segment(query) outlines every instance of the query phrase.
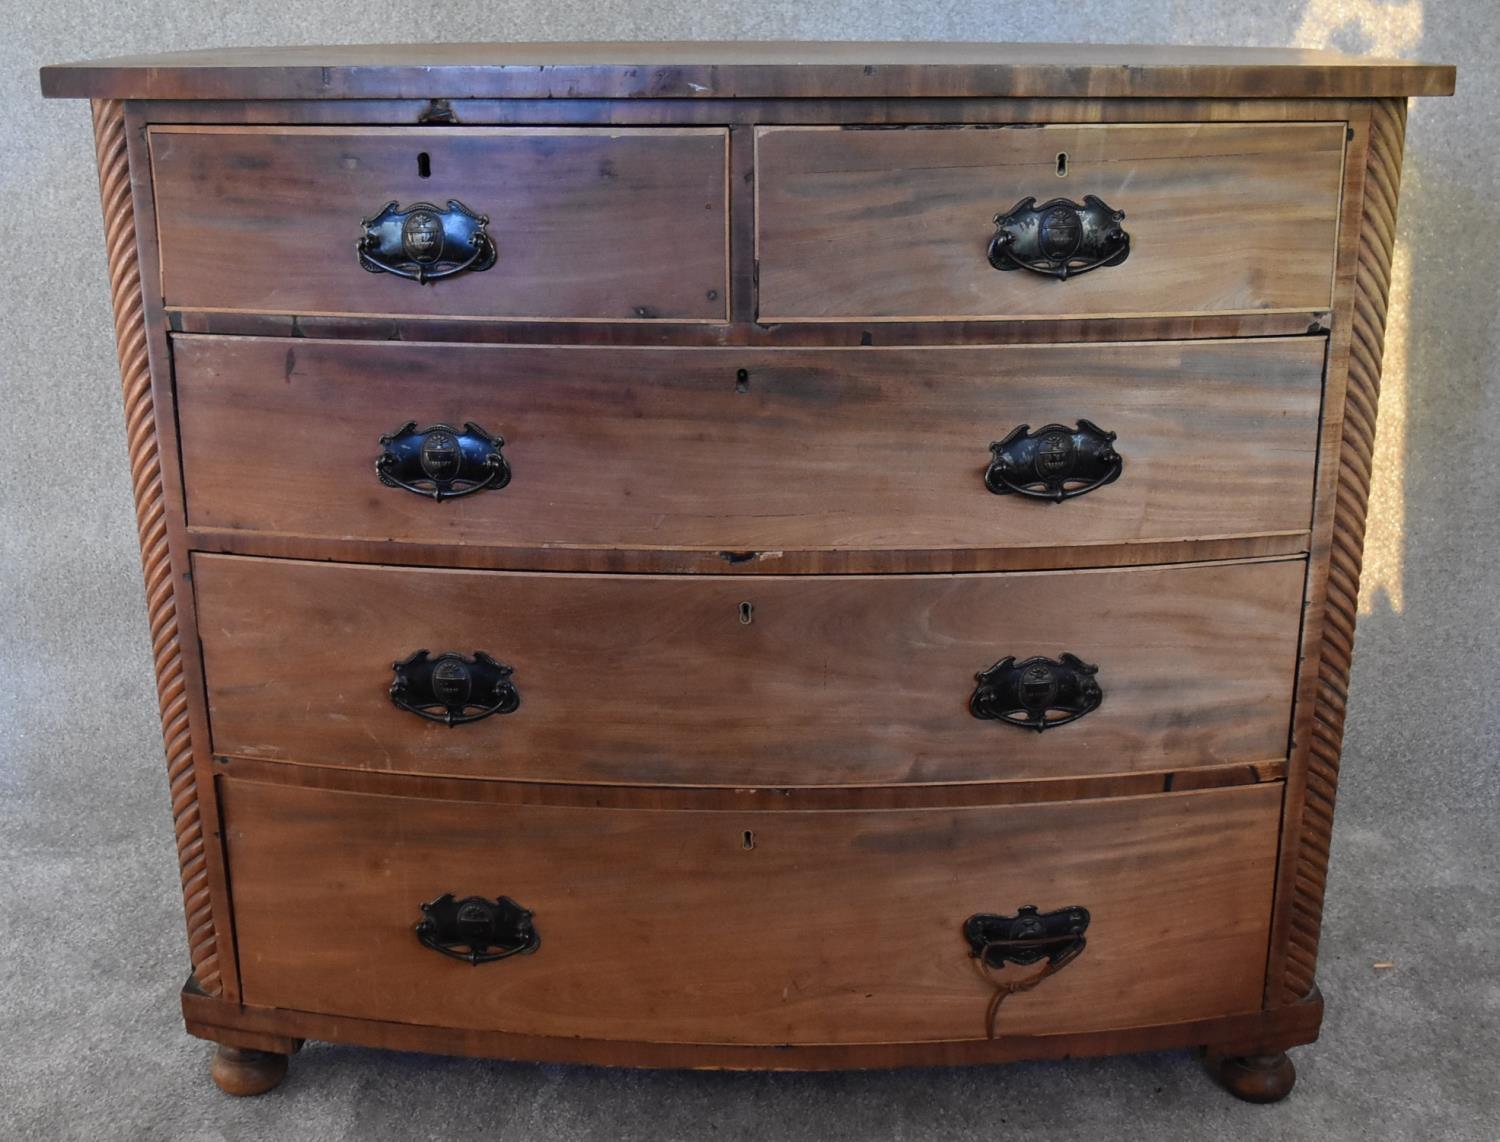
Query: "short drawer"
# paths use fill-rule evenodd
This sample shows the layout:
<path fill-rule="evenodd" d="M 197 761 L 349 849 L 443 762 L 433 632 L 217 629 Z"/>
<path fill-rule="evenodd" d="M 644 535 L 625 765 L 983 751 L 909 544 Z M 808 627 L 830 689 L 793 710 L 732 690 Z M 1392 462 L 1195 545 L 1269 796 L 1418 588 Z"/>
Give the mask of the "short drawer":
<path fill-rule="evenodd" d="M 198 526 L 326 537 L 529 548 L 556 546 L 719 551 L 1013 549 L 1301 533 L 1309 528 L 1324 354 L 1324 338 L 963 348 L 778 350 L 602 348 L 330 342 L 187 336 L 173 340 L 189 521 Z M 491 478 L 477 467 L 443 486 L 427 476 L 419 449 L 444 444 L 468 422 L 502 440 L 506 483 L 436 502 L 431 492 L 454 493 Z M 1010 483 L 994 478 L 992 445 L 1023 430 Z M 405 445 L 410 454 L 381 481 L 376 459 Z"/>
<path fill-rule="evenodd" d="M 726 320 L 727 312 L 726 132 L 721 129 L 156 127 L 150 137 L 165 302 L 171 307 L 305 314 L 321 313 L 504 318 Z M 367 272 L 358 251 L 369 219 L 383 237 L 374 252 L 388 263 L 438 274 L 463 264 L 473 225 L 451 203 L 485 218 L 491 256 L 440 280 L 423 282 L 391 272 Z M 389 203 L 399 215 L 378 222 Z"/>
<path fill-rule="evenodd" d="M 757 133 L 757 247 L 761 320 L 980 318 L 1182 314 L 1326 309 L 1330 303 L 1345 137 L 1343 123 L 1202 124 L 874 129 L 763 127 Z M 1022 261 L 1070 258 L 1076 270 L 1065 280 L 1019 267 L 1001 250 L 998 270 L 989 261 L 996 220 L 1031 199 L 1006 228 L 1021 239 L 1007 248 Z M 1119 243 L 1092 240 L 1117 225 L 1129 236 L 1126 260 L 1077 273 L 1093 253 L 1113 258 Z M 1090 195 L 1100 202 L 1099 212 L 1050 214 L 1055 199 L 1086 208 Z"/>
<path fill-rule="evenodd" d="M 245 757 L 387 771 L 536 780 L 746 786 L 966 781 L 1140 772 L 1285 757 L 1305 564 L 1301 559 L 1117 571 L 907 576 L 757 577 L 533 574 L 398 568 L 198 555 L 194 578 L 215 753 Z M 1051 709 L 1042 733 L 1019 711 L 1028 701 Z M 1010 673 L 1031 657 L 1055 664 L 1024 681 Z M 427 716 L 398 707 L 389 689 L 404 678 L 407 705 L 427 703 Z M 477 662 L 476 650 L 514 671 L 507 680 Z M 1097 708 L 1089 708 L 1085 667 L 1096 667 Z M 446 660 L 447 679 L 427 678 L 450 651 L 467 661 Z M 449 727 L 485 707 L 502 707 L 488 716 Z M 394 670 L 421 649 L 430 657 Z"/>
<path fill-rule="evenodd" d="M 220 785 L 244 1003 L 249 1005 L 436 1026 L 603 1039 L 715 1043 L 867 1043 L 985 1038 L 992 987 L 977 968 L 964 927 L 971 916 L 1021 917 L 1021 908 L 1070 912 L 1084 948 L 1032 990 L 1010 996 L 996 1013 L 995 1034 L 1039 1035 L 1171 1023 L 1257 1010 L 1262 998 L 1281 790 L 1279 785 L 1057 804 L 956 809 L 746 813 L 483 804 L 296 788 L 229 779 Z M 511 907 L 498 916 L 472 905 L 463 930 L 439 907 L 425 945 L 414 930 L 426 905 L 448 896 L 509 900 L 532 913 L 528 928 Z M 1046 965 L 1002 963 L 994 974 L 1005 981 L 1039 974 Z M 466 930 L 486 955 L 516 954 L 471 966 Z M 1062 955 L 1076 943 L 1065 928 L 1055 946 Z"/>

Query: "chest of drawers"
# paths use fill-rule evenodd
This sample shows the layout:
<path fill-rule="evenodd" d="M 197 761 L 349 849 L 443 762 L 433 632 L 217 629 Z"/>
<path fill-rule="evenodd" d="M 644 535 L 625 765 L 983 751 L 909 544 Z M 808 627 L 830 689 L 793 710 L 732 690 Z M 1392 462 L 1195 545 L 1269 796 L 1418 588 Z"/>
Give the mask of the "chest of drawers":
<path fill-rule="evenodd" d="M 188 926 L 187 1029 L 218 1044 L 213 1076 L 233 1094 L 269 1090 L 304 1039 L 442 1052 L 646 1066 L 829 1068 L 971 1062 L 1202 1046 L 1235 1094 L 1268 1101 L 1291 1089 L 1287 1048 L 1315 1039 L 1323 1009 L 1314 976 L 1353 627 L 1407 97 L 1451 92 L 1452 69 L 1300 52 L 980 45 L 582 45 L 220 51 L 47 68 L 46 93 L 92 99 L 125 407 Z"/>

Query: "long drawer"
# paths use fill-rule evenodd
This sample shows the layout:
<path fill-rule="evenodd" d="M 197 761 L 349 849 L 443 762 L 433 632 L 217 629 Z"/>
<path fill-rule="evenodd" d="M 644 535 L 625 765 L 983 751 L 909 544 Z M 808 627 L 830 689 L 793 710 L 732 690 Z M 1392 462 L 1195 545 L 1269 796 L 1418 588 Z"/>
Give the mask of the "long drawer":
<path fill-rule="evenodd" d="M 220 784 L 244 1003 L 252 1005 L 457 1028 L 659 1042 L 852 1043 L 984 1038 L 992 987 L 978 969 L 964 925 L 975 914 L 1020 919 L 1024 907 L 1072 913 L 1063 937 L 1087 920 L 1081 952 L 1065 938 L 1054 949 L 1073 956 L 1032 990 L 1011 996 L 996 1014 L 994 1033 L 1036 1035 L 1176 1022 L 1256 1010 L 1262 997 L 1281 789 L 1276 785 L 1063 804 L 905 811 L 703 812 L 481 804 L 296 788 L 228 779 Z M 456 907 L 434 909 L 427 946 L 414 931 L 422 908 L 450 894 Z M 1045 964 L 1002 963 L 994 974 L 1006 981 L 1045 971 Z M 463 955 L 517 954 L 473 966 Z M 984 925 L 982 943 L 1012 931 Z"/>
<path fill-rule="evenodd" d="M 534 128 L 172 127 L 152 127 L 150 139 L 165 301 L 169 306 L 292 313 L 332 313 L 503 318 L 726 320 L 727 314 L 726 132 L 721 128 Z M 472 258 L 477 217 L 482 217 L 490 249 Z M 426 283 L 404 275 L 447 273 L 467 267 Z M 402 272 L 366 272 L 371 261 Z M 374 242 L 368 259 L 357 249 L 368 237 Z"/>
<path fill-rule="evenodd" d="M 189 522 L 202 526 L 341 538 L 526 546 L 687 547 L 711 550 L 1036 548 L 1301 532 L 1309 527 L 1324 349 L 1324 338 L 972 348 L 774 350 L 599 348 L 329 342 L 190 336 L 173 339 Z M 501 440 L 508 482 L 438 502 L 421 449 L 452 444 L 467 422 Z M 999 456 L 990 446 L 1023 429 L 1009 483 L 987 480 Z M 375 461 L 405 446 L 404 462 L 383 485 Z M 477 466 L 462 474 L 471 485 L 490 478 Z"/>
<path fill-rule="evenodd" d="M 1285 757 L 1304 572 L 1303 560 L 1082 572 L 856 577 L 675 577 L 466 572 L 198 555 L 193 568 L 214 746 L 217 754 L 387 771 L 561 781 L 747 786 L 969 781 L 1151 771 Z M 1017 673 L 1032 657 L 1050 660 L 1026 678 Z M 406 707 L 399 708 L 389 689 L 400 682 Z"/>
<path fill-rule="evenodd" d="M 979 318 L 1178 314 L 1326 309 L 1330 303 L 1345 136 L 1341 123 L 1077 125 L 864 130 L 829 127 L 761 127 L 757 133 L 757 254 L 760 320 Z M 991 243 L 1002 229 L 1014 240 L 1000 249 Z M 1054 275 L 1065 262 L 1072 268 L 1066 281 Z"/>

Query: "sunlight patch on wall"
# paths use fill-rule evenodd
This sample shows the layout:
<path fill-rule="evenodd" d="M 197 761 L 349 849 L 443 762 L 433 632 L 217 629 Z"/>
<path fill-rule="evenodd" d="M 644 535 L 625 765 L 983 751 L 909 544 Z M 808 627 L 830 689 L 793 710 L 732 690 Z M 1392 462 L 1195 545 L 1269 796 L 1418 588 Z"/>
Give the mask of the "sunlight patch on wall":
<path fill-rule="evenodd" d="M 1407 304 L 1410 288 L 1410 254 L 1405 244 L 1399 240 L 1394 253 L 1373 474 L 1358 613 L 1367 615 L 1378 608 L 1400 614 L 1404 609 L 1405 472 L 1407 435 Z M 1423 32 L 1423 0 L 1387 3 L 1376 0 L 1307 0 L 1294 41 L 1295 46 L 1356 51 L 1373 55 L 1406 56 L 1420 44 Z"/>

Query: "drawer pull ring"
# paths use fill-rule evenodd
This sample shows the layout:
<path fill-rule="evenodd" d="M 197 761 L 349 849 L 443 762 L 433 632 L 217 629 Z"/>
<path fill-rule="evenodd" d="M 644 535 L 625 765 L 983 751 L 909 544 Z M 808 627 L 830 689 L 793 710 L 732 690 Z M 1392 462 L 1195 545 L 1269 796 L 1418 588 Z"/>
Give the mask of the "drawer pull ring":
<path fill-rule="evenodd" d="M 419 430 L 415 421 L 409 422 L 378 439 L 382 449 L 375 461 L 375 470 L 381 483 L 440 501 L 457 498 L 487 489 L 501 489 L 510 483 L 511 469 L 503 454 L 504 438 L 491 435 L 473 422 L 465 422 L 461 430 L 442 423 Z"/>
<path fill-rule="evenodd" d="M 1060 660 L 1037 656 L 1018 661 L 1010 655 L 976 675 L 977 686 L 970 700 L 970 710 L 975 718 L 998 720 L 1014 726 L 1042 731 L 1067 724 L 1098 708 L 1102 702 L 1102 692 L 1095 677 L 1098 667 L 1084 662 L 1070 653 L 1062 653 Z"/>
<path fill-rule="evenodd" d="M 1031 498 L 1057 502 L 1082 495 L 1115 481 L 1122 473 L 1123 459 L 1113 446 L 1117 434 L 1105 431 L 1086 419 L 1079 419 L 1075 428 L 1051 423 L 1032 433 L 1029 425 L 1021 424 L 1000 441 L 990 443 L 992 458 L 984 477 L 987 488 L 996 495 L 1014 493 Z"/>
<path fill-rule="evenodd" d="M 1130 255 L 1130 236 L 1120 225 L 1126 213 L 1112 209 L 1096 196 L 1086 195 L 1082 204 L 1066 198 L 1055 198 L 1037 206 L 1035 197 L 1025 197 L 1009 211 L 995 216 L 996 232 L 988 247 L 988 261 L 995 270 L 1007 271 L 1023 269 L 1062 280 L 1102 267 L 1119 265 Z"/>
<path fill-rule="evenodd" d="M 395 678 L 389 692 L 394 706 L 425 719 L 453 726 L 474 722 L 495 714 L 510 714 L 518 708 L 521 698 L 511 679 L 513 668 L 497 661 L 483 651 L 476 651 L 471 660 L 453 652 L 444 652 L 433 659 L 425 648 L 393 664 Z"/>
<path fill-rule="evenodd" d="M 434 900 L 420 906 L 424 918 L 415 925 L 416 936 L 423 945 L 446 956 L 477 965 L 535 952 L 541 940 L 533 924 L 533 913 L 504 895 L 492 901 L 474 895 L 458 900 L 449 892 Z"/>
<path fill-rule="evenodd" d="M 1090 922 L 1089 911 L 1079 905 L 1042 914 L 1034 904 L 1020 907 L 1016 915 L 974 914 L 965 921 L 963 932 L 979 971 L 987 983 L 995 989 L 987 1010 L 985 1024 L 988 1038 L 995 1038 L 999 1007 L 1009 996 L 1031 990 L 1076 959 L 1086 949 L 1085 933 Z M 1008 963 L 1025 967 L 1046 960 L 1040 972 L 1014 979 L 1002 979 L 996 974 Z"/>
<path fill-rule="evenodd" d="M 431 283 L 468 271 L 481 272 L 494 266 L 497 256 L 495 245 L 487 233 L 488 216 L 476 214 L 460 202 L 451 198 L 443 209 L 427 202 L 416 202 L 403 212 L 396 201 L 389 202 L 373 217 L 362 220 L 363 233 L 356 246 L 359 265 L 371 273 L 388 273 L 420 283 Z"/>

